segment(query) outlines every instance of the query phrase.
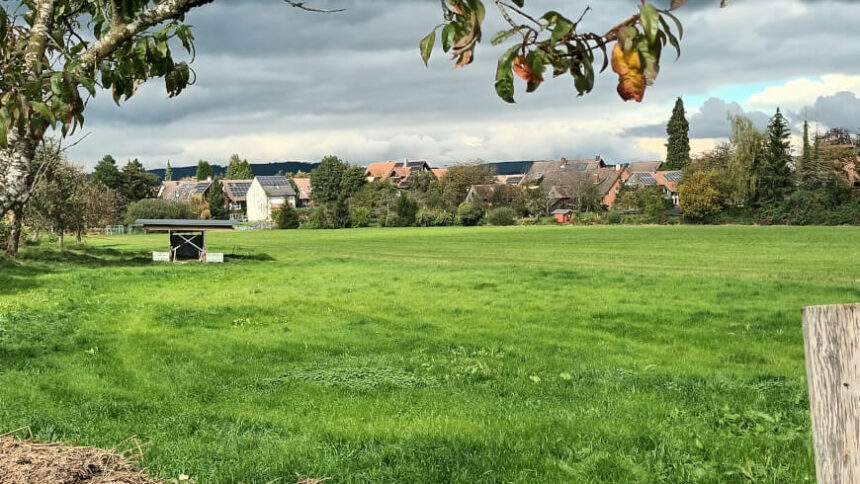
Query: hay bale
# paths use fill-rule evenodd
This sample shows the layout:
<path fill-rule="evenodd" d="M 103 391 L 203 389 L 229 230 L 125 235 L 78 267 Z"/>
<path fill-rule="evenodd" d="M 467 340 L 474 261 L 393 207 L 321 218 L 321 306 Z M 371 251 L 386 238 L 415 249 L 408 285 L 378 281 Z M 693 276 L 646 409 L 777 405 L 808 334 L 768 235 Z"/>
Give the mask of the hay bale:
<path fill-rule="evenodd" d="M 30 441 L 21 441 L 6 437 L 0 437 L 0 483 L 11 484 L 49 483 L 54 484 L 157 484 L 161 481 L 153 479 L 135 465 L 133 458 L 108 450 L 90 447 L 77 447 L 60 444 L 49 444 Z"/>

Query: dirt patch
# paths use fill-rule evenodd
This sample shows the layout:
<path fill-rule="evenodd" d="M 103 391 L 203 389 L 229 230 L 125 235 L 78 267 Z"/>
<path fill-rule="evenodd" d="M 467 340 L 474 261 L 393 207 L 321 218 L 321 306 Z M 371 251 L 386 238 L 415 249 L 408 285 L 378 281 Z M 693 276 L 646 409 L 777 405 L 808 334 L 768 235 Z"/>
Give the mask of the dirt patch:
<path fill-rule="evenodd" d="M 55 484 L 158 484 L 162 482 L 147 476 L 145 472 L 135 465 L 135 460 L 139 455 L 125 455 L 115 451 L 89 447 L 75 447 L 62 444 L 54 444 L 15 440 L 9 437 L 0 437 L 0 484 L 30 484 L 34 483 Z"/>

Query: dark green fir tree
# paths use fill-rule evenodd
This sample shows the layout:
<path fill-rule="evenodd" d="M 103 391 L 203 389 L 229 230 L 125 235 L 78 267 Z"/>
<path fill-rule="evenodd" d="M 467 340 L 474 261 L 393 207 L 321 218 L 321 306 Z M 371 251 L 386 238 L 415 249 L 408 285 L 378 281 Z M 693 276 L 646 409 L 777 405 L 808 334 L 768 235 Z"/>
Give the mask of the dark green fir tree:
<path fill-rule="evenodd" d="M 670 119 L 667 126 L 668 141 L 666 145 L 667 149 L 667 157 L 662 169 L 666 170 L 681 170 L 690 161 L 690 155 L 689 124 L 686 118 L 683 100 L 679 97 L 676 102 Z"/>

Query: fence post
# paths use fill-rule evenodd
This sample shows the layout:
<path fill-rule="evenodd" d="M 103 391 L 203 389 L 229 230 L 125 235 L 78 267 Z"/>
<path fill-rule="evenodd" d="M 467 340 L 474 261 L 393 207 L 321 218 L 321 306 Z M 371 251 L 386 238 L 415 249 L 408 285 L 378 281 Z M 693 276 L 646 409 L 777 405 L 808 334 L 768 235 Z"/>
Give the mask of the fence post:
<path fill-rule="evenodd" d="M 807 307 L 803 309 L 803 327 L 808 385 L 815 452 L 817 479 L 819 484 L 847 484 L 860 483 L 860 303 L 856 304 Z"/>

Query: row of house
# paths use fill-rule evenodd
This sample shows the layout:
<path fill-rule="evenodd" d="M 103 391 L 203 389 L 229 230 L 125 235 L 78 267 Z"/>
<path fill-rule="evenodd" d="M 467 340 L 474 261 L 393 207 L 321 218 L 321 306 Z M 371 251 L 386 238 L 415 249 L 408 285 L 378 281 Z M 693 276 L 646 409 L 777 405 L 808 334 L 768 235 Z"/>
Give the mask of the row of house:
<path fill-rule="evenodd" d="M 466 200 L 488 202 L 499 197 L 506 201 L 512 200 L 520 189 L 541 188 L 548 193 L 551 211 L 567 209 L 583 190 L 593 185 L 601 198 L 601 203 L 607 207 L 612 208 L 623 185 L 638 188 L 657 186 L 661 188 L 666 198 L 672 201 L 674 207 L 679 205 L 679 183 L 682 175 L 680 171 L 660 171 L 662 162 L 658 161 L 635 162 L 608 166 L 601 157 L 597 155 L 594 159 L 578 160 L 539 161 L 533 164 L 527 173 L 519 175 L 506 175 L 496 177 L 496 183 L 492 185 L 473 185 L 467 195 Z"/>
<path fill-rule="evenodd" d="M 309 178 L 295 178 L 291 179 L 281 176 L 258 176 L 251 180 L 218 180 L 224 191 L 227 206 L 233 219 L 256 221 L 270 220 L 273 210 L 287 204 L 293 207 L 309 206 L 311 202 L 311 184 Z M 199 181 L 195 177 L 183 180 L 163 182 L 157 195 L 160 199 L 179 202 L 189 202 L 194 195 L 206 199 L 212 186 L 217 181 L 209 180 Z"/>
<path fill-rule="evenodd" d="M 676 207 L 679 203 L 678 188 L 682 172 L 660 170 L 662 162 L 654 161 L 609 165 L 598 155 L 593 159 L 581 160 L 565 159 L 534 162 L 527 173 L 497 176 L 493 184 L 472 186 L 466 196 L 465 201 L 491 202 L 500 198 L 505 201 L 513 200 L 521 190 L 541 187 L 549 194 L 550 210 L 563 210 L 571 206 L 585 187 L 594 186 L 600 195 L 602 205 L 612 208 L 622 185 L 636 187 L 659 186 Z M 288 178 L 281 176 L 258 176 L 251 180 L 219 180 L 224 190 L 227 205 L 233 219 L 256 221 L 270 220 L 273 210 L 286 204 L 295 207 L 311 206 L 311 178 Z M 433 168 L 424 161 L 372 163 L 365 169 L 365 177 L 368 182 L 387 181 L 402 189 L 408 189 L 413 175 L 428 171 L 438 178 L 444 177 L 448 169 Z M 191 178 L 178 181 L 164 181 L 157 196 L 164 200 L 187 202 L 194 196 L 206 198 L 214 181 Z"/>

